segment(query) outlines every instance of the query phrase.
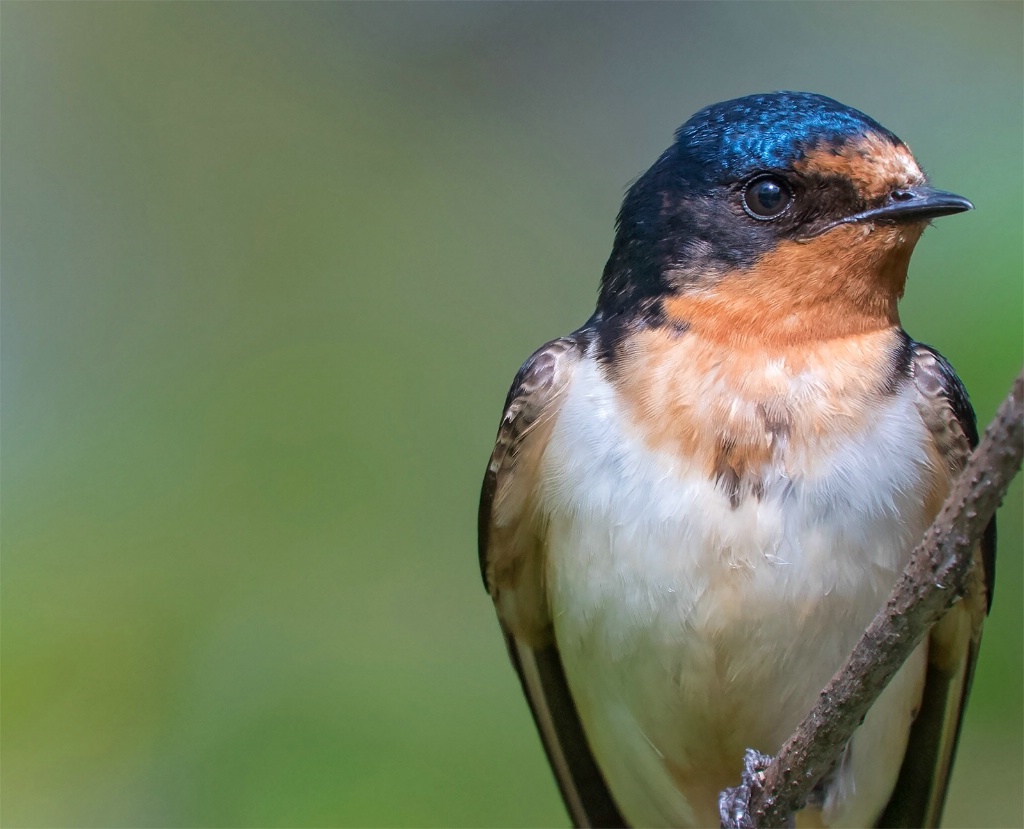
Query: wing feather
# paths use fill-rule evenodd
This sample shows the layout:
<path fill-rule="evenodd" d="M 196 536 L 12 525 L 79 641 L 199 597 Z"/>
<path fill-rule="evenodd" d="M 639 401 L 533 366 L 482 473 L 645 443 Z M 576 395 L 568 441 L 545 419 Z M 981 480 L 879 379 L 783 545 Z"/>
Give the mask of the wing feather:
<path fill-rule="evenodd" d="M 512 384 L 482 489 L 479 516 L 479 550 L 481 571 L 486 588 L 494 600 L 511 660 L 517 672 L 569 814 L 576 827 L 609 827 L 625 825 L 591 753 L 570 692 L 552 631 L 544 581 L 545 523 L 537 503 L 543 456 L 568 383 L 583 352 L 584 337 L 575 335 L 549 342 L 526 361 Z"/>
<path fill-rule="evenodd" d="M 966 596 L 932 630 L 929 639 L 929 660 L 921 707 L 912 728 L 903 765 L 892 796 L 878 826 L 937 827 L 940 822 L 962 720 L 978 654 L 983 621 L 991 605 L 995 562 L 995 524 L 993 519 L 976 551 L 972 582 Z M 946 466 L 950 484 L 956 478 L 978 440 L 975 415 L 963 385 L 948 362 L 937 352 L 921 343 L 912 343 L 911 373 L 918 392 L 918 410 L 933 434 L 935 454 Z"/>

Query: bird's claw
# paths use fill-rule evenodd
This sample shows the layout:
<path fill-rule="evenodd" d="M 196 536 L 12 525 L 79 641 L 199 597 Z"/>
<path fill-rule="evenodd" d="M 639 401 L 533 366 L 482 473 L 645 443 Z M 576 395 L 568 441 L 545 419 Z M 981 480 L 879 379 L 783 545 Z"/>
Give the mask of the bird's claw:
<path fill-rule="evenodd" d="M 744 755 L 744 767 L 739 786 L 725 789 L 719 796 L 719 812 L 722 829 L 757 829 L 750 808 L 750 803 L 754 794 L 762 788 L 764 780 L 764 773 L 773 759 L 770 755 L 765 755 L 753 749 L 747 748 Z M 794 821 L 791 816 L 785 829 L 792 829 Z"/>

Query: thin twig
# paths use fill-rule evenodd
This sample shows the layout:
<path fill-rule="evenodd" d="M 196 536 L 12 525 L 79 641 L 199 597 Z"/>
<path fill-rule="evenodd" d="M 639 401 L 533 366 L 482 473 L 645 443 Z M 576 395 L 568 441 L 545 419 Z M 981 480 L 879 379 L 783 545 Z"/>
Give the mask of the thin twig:
<path fill-rule="evenodd" d="M 1023 369 L 953 488 L 932 526 L 914 551 L 906 569 L 883 610 L 873 620 L 845 664 L 822 691 L 815 706 L 769 765 L 751 796 L 747 814 L 753 827 L 781 827 L 802 807 L 815 785 L 827 773 L 882 690 L 938 619 L 963 595 L 974 549 L 1018 470 L 1024 453 L 1024 373 Z"/>

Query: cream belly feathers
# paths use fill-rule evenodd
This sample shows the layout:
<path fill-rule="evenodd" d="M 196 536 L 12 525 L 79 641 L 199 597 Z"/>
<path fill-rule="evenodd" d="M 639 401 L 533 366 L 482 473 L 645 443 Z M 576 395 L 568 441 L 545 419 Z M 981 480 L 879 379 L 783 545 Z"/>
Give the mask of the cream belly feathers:
<path fill-rule="evenodd" d="M 687 454 L 642 433 L 644 419 L 628 409 L 620 388 L 593 358 L 580 360 L 568 384 L 541 464 L 538 509 L 547 524 L 545 577 L 555 637 L 574 699 L 592 750 L 622 814 L 635 826 L 716 826 L 717 793 L 738 781 L 745 747 L 773 753 L 794 729 L 883 603 L 947 485 L 945 465 L 936 463 L 933 436 L 922 419 L 912 379 L 884 395 L 870 376 L 851 386 L 833 379 L 859 375 L 834 371 L 835 354 L 873 353 L 879 343 L 854 340 L 822 344 L 834 357 L 792 365 L 781 355 L 744 356 L 745 397 L 716 395 L 727 366 L 709 372 L 707 360 L 649 359 L 636 374 L 648 385 L 647 412 L 685 412 L 712 432 L 765 442 L 761 462 L 736 486 L 710 475 L 698 452 Z M 875 704 L 836 771 L 826 781 L 820 813 L 812 817 L 828 826 L 865 826 L 877 819 L 895 783 L 924 680 L 926 645 L 922 645 Z M 790 412 L 794 434 L 820 436 L 796 445 L 764 412 Z M 674 376 L 669 366 L 695 364 L 694 378 Z"/>

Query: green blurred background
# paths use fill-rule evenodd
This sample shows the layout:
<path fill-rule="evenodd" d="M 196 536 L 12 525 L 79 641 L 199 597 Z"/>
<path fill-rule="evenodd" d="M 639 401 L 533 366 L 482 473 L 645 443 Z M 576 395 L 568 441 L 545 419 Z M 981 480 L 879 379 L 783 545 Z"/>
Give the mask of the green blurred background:
<path fill-rule="evenodd" d="M 568 824 L 479 580 L 475 546 L 476 495 L 506 390 L 520 362 L 539 344 L 576 326 L 590 314 L 623 188 L 666 147 L 676 126 L 705 103 L 780 87 L 819 91 L 864 110 L 907 140 L 939 186 L 968 195 L 979 209 L 936 223 L 916 253 L 903 311 L 906 328 L 954 361 L 986 423 L 1022 362 L 1022 135 L 1022 4 L 991 4 L 82 4 L 2 3 L 3 693 L 3 823 L 7 826 L 561 826 Z M 1022 520 L 1019 482 L 1002 512 L 999 582 L 947 811 L 947 826 L 1022 826 Z"/>

